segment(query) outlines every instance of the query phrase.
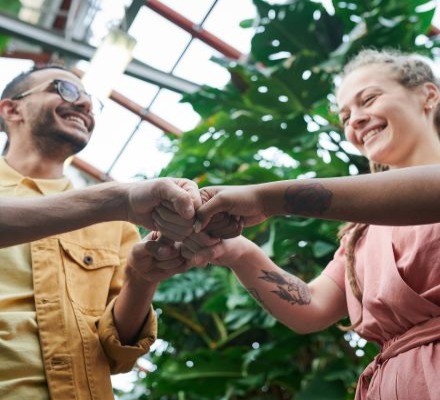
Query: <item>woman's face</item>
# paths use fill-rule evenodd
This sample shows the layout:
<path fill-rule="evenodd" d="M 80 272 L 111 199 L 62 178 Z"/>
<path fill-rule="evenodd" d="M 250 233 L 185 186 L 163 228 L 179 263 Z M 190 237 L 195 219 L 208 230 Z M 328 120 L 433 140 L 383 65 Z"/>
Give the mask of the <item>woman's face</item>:
<path fill-rule="evenodd" d="M 427 87 L 423 85 L 412 89 L 408 89 L 398 83 L 390 67 L 382 64 L 374 64 L 359 68 L 348 74 L 343 81 L 337 93 L 340 119 L 344 127 L 346 138 L 363 154 L 372 161 L 392 167 L 402 167 L 424 163 L 431 145 L 430 141 L 435 140 L 440 149 L 440 143 L 427 107 Z"/>

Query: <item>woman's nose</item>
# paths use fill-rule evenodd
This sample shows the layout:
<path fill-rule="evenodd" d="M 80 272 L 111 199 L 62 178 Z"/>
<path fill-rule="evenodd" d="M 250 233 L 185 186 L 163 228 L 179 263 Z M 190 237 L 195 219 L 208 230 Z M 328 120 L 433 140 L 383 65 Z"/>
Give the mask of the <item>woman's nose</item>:
<path fill-rule="evenodd" d="M 364 126 L 366 122 L 368 122 L 370 118 L 366 113 L 361 110 L 356 110 L 358 111 L 352 111 L 349 122 L 350 126 L 354 129 L 356 129 L 360 128 Z"/>

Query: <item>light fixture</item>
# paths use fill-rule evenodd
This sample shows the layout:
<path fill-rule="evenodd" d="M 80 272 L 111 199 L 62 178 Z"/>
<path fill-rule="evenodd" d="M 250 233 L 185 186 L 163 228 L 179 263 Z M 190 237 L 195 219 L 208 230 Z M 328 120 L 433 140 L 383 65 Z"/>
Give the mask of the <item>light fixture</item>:
<path fill-rule="evenodd" d="M 117 27 L 111 29 L 98 48 L 92 58 L 89 66 L 82 78 L 85 89 L 97 97 L 103 99 L 109 96 L 112 90 L 115 81 L 125 70 L 132 58 L 132 53 L 137 41 L 126 32 Z"/>

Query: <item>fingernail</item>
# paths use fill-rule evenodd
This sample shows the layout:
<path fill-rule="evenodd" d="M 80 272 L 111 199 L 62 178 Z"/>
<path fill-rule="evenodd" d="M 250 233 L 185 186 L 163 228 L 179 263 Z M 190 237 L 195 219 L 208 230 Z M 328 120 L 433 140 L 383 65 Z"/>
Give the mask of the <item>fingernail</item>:
<path fill-rule="evenodd" d="M 201 229 L 201 222 L 198 220 L 196 220 L 193 226 L 195 233 L 199 233 Z"/>
<path fill-rule="evenodd" d="M 194 214 L 194 207 L 193 205 L 189 205 L 185 210 L 185 214 L 189 216 L 193 216 Z"/>
<path fill-rule="evenodd" d="M 159 247 L 157 252 L 158 252 L 159 257 L 160 256 L 166 256 L 170 255 L 170 249 L 167 247 Z"/>

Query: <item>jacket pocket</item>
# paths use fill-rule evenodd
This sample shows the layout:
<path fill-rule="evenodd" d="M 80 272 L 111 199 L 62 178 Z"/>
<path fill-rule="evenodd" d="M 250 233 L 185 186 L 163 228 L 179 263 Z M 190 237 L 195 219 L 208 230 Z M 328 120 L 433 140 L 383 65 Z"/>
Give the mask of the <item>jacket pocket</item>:
<path fill-rule="evenodd" d="M 120 263 L 118 252 L 108 248 L 90 248 L 71 242 L 60 239 L 60 245 L 64 254 L 63 260 L 67 290 L 70 300 L 84 312 L 96 315 L 101 313 L 105 308 L 108 300 L 111 283 L 114 272 Z"/>

